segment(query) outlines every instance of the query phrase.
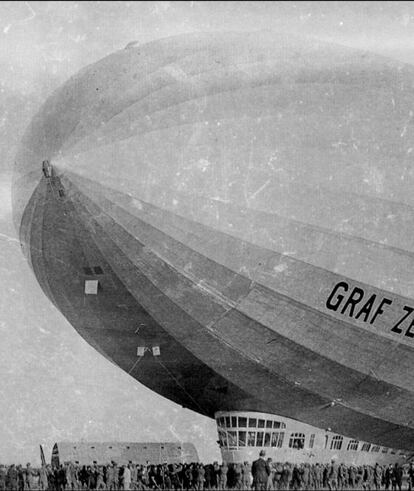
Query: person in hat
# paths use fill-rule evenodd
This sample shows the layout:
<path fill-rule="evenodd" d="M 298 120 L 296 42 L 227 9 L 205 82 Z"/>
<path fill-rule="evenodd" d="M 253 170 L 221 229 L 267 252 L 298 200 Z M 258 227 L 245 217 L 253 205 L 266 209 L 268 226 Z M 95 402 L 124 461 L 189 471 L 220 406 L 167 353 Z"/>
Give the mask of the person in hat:
<path fill-rule="evenodd" d="M 268 462 L 266 462 L 264 458 L 265 456 L 265 451 L 261 450 L 259 454 L 259 459 L 253 462 L 252 467 L 253 482 L 253 486 L 256 491 L 265 491 L 268 479 L 271 472 Z"/>

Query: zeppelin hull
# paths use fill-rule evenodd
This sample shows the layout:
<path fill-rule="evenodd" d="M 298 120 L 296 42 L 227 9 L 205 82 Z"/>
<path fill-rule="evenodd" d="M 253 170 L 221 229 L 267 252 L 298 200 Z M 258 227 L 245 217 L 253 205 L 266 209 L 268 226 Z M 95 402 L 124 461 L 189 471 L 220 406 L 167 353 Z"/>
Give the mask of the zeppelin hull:
<path fill-rule="evenodd" d="M 414 255 L 412 177 L 408 167 L 411 137 L 403 108 L 413 93 L 414 71 L 384 59 L 333 46 L 278 38 L 278 44 L 265 36 L 228 34 L 212 39 L 207 35 L 178 37 L 116 53 L 79 73 L 51 98 L 29 128 L 17 159 L 14 199 L 15 217 L 23 246 L 43 290 L 74 326 L 96 349 L 150 388 L 187 407 L 211 416 L 219 410 L 248 410 L 279 414 L 370 442 L 407 449 L 414 448 L 413 401 L 414 283 L 411 276 Z M 137 356 L 138 347 L 160 347 L 160 355 Z M 85 282 L 94 280 L 100 285 L 95 295 L 85 295 Z M 50 160 L 54 175 L 41 177 L 41 161 Z"/>

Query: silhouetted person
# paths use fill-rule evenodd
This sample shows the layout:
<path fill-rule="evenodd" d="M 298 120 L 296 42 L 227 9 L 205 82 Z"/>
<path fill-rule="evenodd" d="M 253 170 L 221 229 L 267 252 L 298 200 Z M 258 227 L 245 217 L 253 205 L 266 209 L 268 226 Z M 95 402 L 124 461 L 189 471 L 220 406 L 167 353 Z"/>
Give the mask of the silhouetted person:
<path fill-rule="evenodd" d="M 397 463 L 396 462 L 393 471 L 393 489 L 401 491 L 402 487 L 403 472 L 403 468 Z"/>
<path fill-rule="evenodd" d="M 414 463 L 412 462 L 408 470 L 408 481 L 409 491 L 413 491 L 414 487 Z"/>
<path fill-rule="evenodd" d="M 264 459 L 265 455 L 265 451 L 263 449 L 259 454 L 259 459 L 253 462 L 252 467 L 253 482 L 253 486 L 256 491 L 265 491 L 268 478 L 270 474 L 270 468 L 268 464 Z"/>

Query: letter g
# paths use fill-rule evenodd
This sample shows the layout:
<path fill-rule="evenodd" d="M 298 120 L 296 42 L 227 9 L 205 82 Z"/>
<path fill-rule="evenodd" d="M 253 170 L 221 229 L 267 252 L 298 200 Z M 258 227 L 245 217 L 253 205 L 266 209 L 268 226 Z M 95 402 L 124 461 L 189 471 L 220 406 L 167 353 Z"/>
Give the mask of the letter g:
<path fill-rule="evenodd" d="M 335 295 L 340 288 L 342 288 L 346 293 L 348 290 L 348 284 L 345 282 L 339 282 L 334 288 L 331 293 L 328 299 L 327 298 L 326 307 L 330 310 L 337 311 L 341 303 L 345 296 L 337 294 L 335 298 L 334 297 Z"/>

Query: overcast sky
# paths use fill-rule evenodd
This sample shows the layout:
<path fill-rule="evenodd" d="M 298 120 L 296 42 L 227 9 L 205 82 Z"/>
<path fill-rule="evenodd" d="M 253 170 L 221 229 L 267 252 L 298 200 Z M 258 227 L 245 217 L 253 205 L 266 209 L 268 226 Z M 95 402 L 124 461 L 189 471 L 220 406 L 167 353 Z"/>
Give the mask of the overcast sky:
<path fill-rule="evenodd" d="M 76 71 L 134 40 L 142 42 L 184 32 L 234 30 L 245 31 L 267 29 L 305 34 L 351 46 L 370 50 L 410 63 L 414 63 L 414 2 L 0 2 L 0 281 L 2 294 L 0 300 L 0 462 L 39 462 L 38 443 L 44 444 L 49 459 L 52 444 L 57 440 L 170 440 L 181 439 L 195 442 L 203 460 L 219 458 L 214 422 L 182 408 L 149 391 L 95 352 L 75 331 L 42 293 L 22 254 L 11 222 L 10 179 L 15 152 L 23 131 L 36 110 L 50 93 Z"/>

